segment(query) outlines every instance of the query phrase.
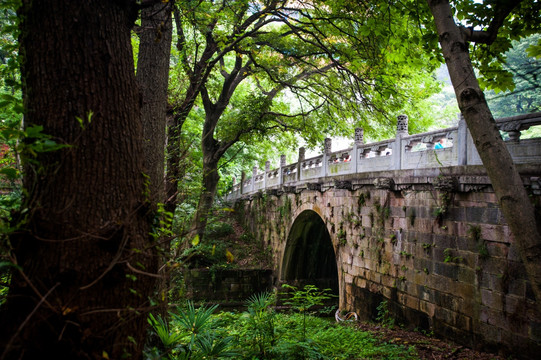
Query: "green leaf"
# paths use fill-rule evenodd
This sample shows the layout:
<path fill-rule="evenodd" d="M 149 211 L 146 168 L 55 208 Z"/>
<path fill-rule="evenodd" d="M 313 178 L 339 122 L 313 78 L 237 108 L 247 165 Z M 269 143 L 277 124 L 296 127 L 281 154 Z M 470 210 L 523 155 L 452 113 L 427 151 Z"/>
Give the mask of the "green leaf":
<path fill-rule="evenodd" d="M 193 246 L 197 246 L 199 243 L 200 242 L 199 235 L 196 234 L 192 240 L 191 242 Z"/>
<path fill-rule="evenodd" d="M 0 261 L 0 269 L 5 268 L 12 267 L 20 270 L 23 269 L 19 266 L 11 262 L 6 261 L 2 261 L 1 263 Z"/>
<path fill-rule="evenodd" d="M 533 44 L 529 46 L 526 50 L 527 55 L 531 57 L 534 57 L 538 59 L 541 59 L 541 39 L 540 37 L 537 44 Z"/>
<path fill-rule="evenodd" d="M 14 179 L 18 177 L 18 173 L 17 169 L 10 167 L 7 167 L 0 169 L 0 174 L 2 174 L 6 176 L 6 177 L 10 179 Z"/>
<path fill-rule="evenodd" d="M 44 136 L 43 132 L 42 134 L 43 128 L 43 126 L 39 125 L 35 125 L 33 126 L 28 127 L 25 129 L 25 133 L 26 137 L 31 138 L 39 138 Z"/>

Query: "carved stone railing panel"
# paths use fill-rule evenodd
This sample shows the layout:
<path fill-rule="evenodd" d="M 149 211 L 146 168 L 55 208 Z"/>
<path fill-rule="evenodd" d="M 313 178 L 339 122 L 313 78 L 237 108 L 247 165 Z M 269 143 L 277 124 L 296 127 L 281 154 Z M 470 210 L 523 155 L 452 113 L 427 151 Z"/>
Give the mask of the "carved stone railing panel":
<path fill-rule="evenodd" d="M 367 157 L 359 159 L 358 166 L 359 172 L 367 172 L 380 171 L 393 170 L 394 167 L 392 159 L 392 156 L 385 155 L 387 151 L 383 152 L 380 152 L 380 155 L 374 155 Z"/>
<path fill-rule="evenodd" d="M 273 177 L 271 178 L 267 178 L 266 187 L 268 188 L 270 187 L 279 185 L 279 177 Z"/>
<path fill-rule="evenodd" d="M 267 172 L 267 177 L 268 179 L 277 178 L 279 176 L 280 170 L 281 169 L 274 169 Z"/>
<path fill-rule="evenodd" d="M 323 161 L 323 155 L 318 156 L 310 158 L 305 160 L 301 162 L 300 175 L 300 180 L 315 179 L 324 176 Z"/>
<path fill-rule="evenodd" d="M 365 144 L 358 147 L 358 158 L 370 158 L 382 156 L 387 156 L 391 155 L 392 151 L 393 143 L 396 141 L 394 140 L 387 140 L 374 143 Z"/>
<path fill-rule="evenodd" d="M 516 141 L 520 140 L 521 132 L 528 129 L 533 126 L 541 125 L 541 113 L 537 113 L 533 114 L 529 114 L 521 115 L 510 117 L 497 119 L 496 124 L 500 130 L 507 133 L 510 141 Z"/>
<path fill-rule="evenodd" d="M 434 150 L 436 144 L 441 141 L 442 148 L 448 148 L 453 146 L 453 142 L 457 137 L 458 127 L 454 127 L 445 129 L 433 131 L 426 133 L 411 135 L 402 138 L 406 151 L 411 152 L 431 150 Z"/>
<path fill-rule="evenodd" d="M 462 116 L 457 127 L 446 128 L 419 134 L 408 135 L 407 128 L 408 120 L 407 116 L 399 116 L 396 138 L 368 144 L 364 144 L 362 129 L 356 129 L 353 148 L 332 152 L 332 140 L 325 138 L 325 153 L 305 160 L 305 149 L 299 150 L 299 162 L 287 165 L 285 155 L 280 156 L 280 168 L 270 170 L 270 162 L 265 163 L 265 172 L 260 175 L 254 167 L 253 180 L 243 175 L 240 183 L 234 184 L 228 198 L 233 199 L 264 189 L 283 192 L 283 186 L 294 186 L 300 189 L 308 188 L 308 184 L 321 183 L 317 180 L 330 176 L 391 170 L 432 168 L 462 165 L 482 165 L 481 161 Z M 541 125 L 541 112 L 537 113 L 497 119 L 496 124 L 501 131 L 508 132 L 507 147 L 515 162 L 519 164 L 541 164 L 541 138 L 529 139 L 520 139 L 521 132 L 533 126 Z"/>
<path fill-rule="evenodd" d="M 285 184 L 289 182 L 293 182 L 297 180 L 297 163 L 294 163 L 283 167 L 283 175 L 282 173 L 283 180 L 283 184 Z"/>
<path fill-rule="evenodd" d="M 327 175 L 331 176 L 338 175 L 347 174 L 355 172 L 354 166 L 352 160 L 353 149 L 350 148 L 335 152 L 334 152 L 329 155 L 328 162 L 328 173 Z"/>
<path fill-rule="evenodd" d="M 518 164 L 541 163 L 541 138 L 534 138 L 532 139 L 523 139 L 519 141 L 508 141 L 507 144 L 508 149 L 513 158 L 514 162 Z"/>

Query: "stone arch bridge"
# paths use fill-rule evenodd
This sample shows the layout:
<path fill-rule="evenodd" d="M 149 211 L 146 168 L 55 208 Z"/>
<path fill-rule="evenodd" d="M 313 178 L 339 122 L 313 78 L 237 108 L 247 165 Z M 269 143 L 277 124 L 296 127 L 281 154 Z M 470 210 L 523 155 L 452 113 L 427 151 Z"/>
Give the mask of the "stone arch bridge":
<path fill-rule="evenodd" d="M 400 116 L 395 139 L 364 145 L 361 129 L 357 129 L 353 148 L 333 152 L 327 138 L 324 154 L 305 160 L 303 148 L 296 163 L 287 165 L 283 156 L 279 167 L 272 170 L 268 161 L 264 173 L 254 168 L 253 176 L 235 185 L 227 199 L 235 203 L 235 212 L 258 239 L 273 250 L 276 283 L 314 284 L 322 288 L 330 288 L 338 294 L 340 309 L 357 312 L 363 319 L 374 319 L 379 305 L 385 300 L 388 312 L 400 323 L 413 328 L 429 329 L 442 336 L 474 348 L 511 353 L 518 357 L 536 358 L 541 350 L 541 316 L 536 309 L 534 297 L 509 230 L 498 206 L 496 198 L 464 122 L 460 120 L 457 127 L 413 135 L 407 134 L 407 117 Z M 520 139 L 521 131 L 541 123 L 541 113 L 497 120 L 498 127 L 507 133 L 509 149 L 536 204 L 541 200 L 541 139 Z M 446 146 L 442 149 L 434 149 L 441 138 Z"/>

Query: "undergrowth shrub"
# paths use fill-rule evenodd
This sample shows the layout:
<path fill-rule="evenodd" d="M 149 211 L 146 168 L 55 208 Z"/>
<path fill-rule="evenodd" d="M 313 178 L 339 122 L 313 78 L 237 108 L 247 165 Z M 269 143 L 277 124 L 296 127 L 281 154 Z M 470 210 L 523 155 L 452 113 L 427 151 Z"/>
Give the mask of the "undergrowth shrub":
<path fill-rule="evenodd" d="M 220 239 L 234 233 L 234 230 L 232 225 L 228 223 L 219 221 L 215 221 L 213 222 L 209 222 L 206 227 L 205 232 L 205 239 Z"/>
<path fill-rule="evenodd" d="M 247 312 L 223 312 L 215 313 L 216 307 L 196 309 L 189 303 L 187 309 L 179 309 L 171 314 L 172 320 L 168 323 L 155 315 L 148 319 L 154 329 L 154 337 L 161 339 L 161 346 L 147 346 L 147 359 L 218 359 L 231 358 L 243 360 L 271 359 L 282 360 L 320 360 L 391 359 L 417 359 L 415 347 L 407 348 L 400 345 L 382 342 L 373 334 L 356 329 L 355 323 L 337 323 L 330 319 L 307 314 L 307 308 L 299 299 L 304 295 L 297 293 L 295 300 L 304 311 L 290 314 L 275 312 L 275 297 L 270 292 L 251 296 L 247 303 Z"/>

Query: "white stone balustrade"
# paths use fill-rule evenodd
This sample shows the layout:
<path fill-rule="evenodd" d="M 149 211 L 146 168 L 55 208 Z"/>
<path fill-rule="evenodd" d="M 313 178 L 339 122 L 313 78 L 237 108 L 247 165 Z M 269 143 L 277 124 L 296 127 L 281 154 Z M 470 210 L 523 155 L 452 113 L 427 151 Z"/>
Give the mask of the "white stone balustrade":
<path fill-rule="evenodd" d="M 324 154 L 306 159 L 304 148 L 299 149 L 298 162 L 287 164 L 284 154 L 280 158 L 280 168 L 270 169 L 270 162 L 266 163 L 265 170 L 260 173 L 254 166 L 252 178 L 246 179 L 243 172 L 240 183 L 234 183 L 232 189 L 227 198 L 231 200 L 238 198 L 245 194 L 249 194 L 268 189 L 277 189 L 284 185 L 302 187 L 307 183 L 324 183 L 329 177 L 352 174 L 392 170 L 418 169 L 466 165 L 482 165 L 481 161 L 463 117 L 459 116 L 458 126 L 412 135 L 407 134 L 408 116 L 400 115 L 397 120 L 397 133 L 396 138 L 367 144 L 363 142 L 363 129 L 359 128 L 355 129 L 354 147 L 333 152 L 331 139 L 325 139 Z M 517 164 L 541 164 L 541 138 L 520 139 L 521 132 L 537 125 L 541 125 L 541 112 L 498 119 L 495 123 L 503 133 L 510 153 Z M 443 147 L 439 148 L 440 139 Z"/>

